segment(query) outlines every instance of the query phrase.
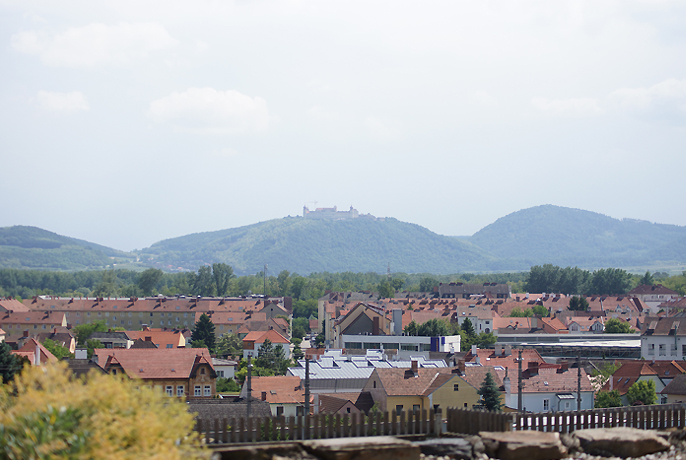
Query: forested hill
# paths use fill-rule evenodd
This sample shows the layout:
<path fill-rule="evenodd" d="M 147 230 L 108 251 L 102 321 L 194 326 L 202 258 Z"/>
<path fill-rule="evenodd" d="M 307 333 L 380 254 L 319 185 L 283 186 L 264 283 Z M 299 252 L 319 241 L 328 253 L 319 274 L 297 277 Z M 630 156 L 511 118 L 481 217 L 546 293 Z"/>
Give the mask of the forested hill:
<path fill-rule="evenodd" d="M 0 268 L 24 268 L 58 270 L 78 270 L 107 267 L 116 262 L 130 262 L 139 256 L 141 269 L 152 266 L 164 269 L 194 270 L 207 263 L 223 262 L 232 266 L 237 274 L 252 274 L 262 271 L 264 263 L 268 264 L 270 274 L 286 270 L 304 275 L 314 272 L 385 272 L 389 263 L 392 272 L 449 274 L 469 272 L 524 271 L 534 265 L 551 264 L 589 269 L 614 267 L 641 270 L 686 267 L 686 227 L 657 224 L 630 219 L 618 220 L 597 213 L 549 205 L 545 205 L 519 211 L 501 218 L 470 237 L 449 237 L 436 234 L 423 227 L 389 218 L 382 220 L 360 219 L 331 221 L 288 217 L 226 230 L 193 234 L 161 241 L 135 254 L 130 254 L 32 227 L 16 227 L 0 228 Z"/>
<path fill-rule="evenodd" d="M 389 264 L 393 272 L 420 273 L 455 273 L 469 271 L 498 270 L 504 264 L 463 240 L 439 235 L 417 225 L 401 222 L 395 219 L 375 220 L 361 219 L 332 221 L 303 219 L 299 217 L 272 220 L 239 228 L 190 235 L 162 241 L 142 250 L 140 256 L 142 261 L 167 266 L 194 269 L 205 263 L 223 262 L 231 265 L 238 274 L 256 273 L 262 271 L 265 262 L 271 274 L 286 270 L 302 274 L 325 271 L 384 272 Z M 505 269 L 526 267 L 506 267 Z"/>
<path fill-rule="evenodd" d="M 655 263 L 674 264 L 686 264 L 686 227 L 651 223 L 646 221 L 627 219 L 619 220 L 593 212 L 550 205 L 544 205 L 518 211 L 501 218 L 481 230 L 468 239 L 473 245 L 483 249 L 495 257 L 519 260 L 527 266 L 548 263 L 563 266 L 576 266 L 588 268 L 603 267 L 644 267 Z"/>
<path fill-rule="evenodd" d="M 132 255 L 107 247 L 81 240 L 67 237 L 35 227 L 24 226 L 0 227 L 0 268 L 36 269 L 57 270 L 73 270 L 98 269 L 106 267 L 116 261 L 130 259 Z"/>

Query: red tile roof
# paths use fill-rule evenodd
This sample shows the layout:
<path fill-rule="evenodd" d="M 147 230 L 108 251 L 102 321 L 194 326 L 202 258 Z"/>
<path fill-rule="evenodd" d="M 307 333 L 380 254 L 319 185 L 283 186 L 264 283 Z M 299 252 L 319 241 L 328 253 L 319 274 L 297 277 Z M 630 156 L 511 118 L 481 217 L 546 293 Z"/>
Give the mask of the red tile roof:
<path fill-rule="evenodd" d="M 129 378 L 155 379 L 188 379 L 196 367 L 201 364 L 208 364 L 213 371 L 214 369 L 209 351 L 205 348 L 149 349 L 94 349 L 98 364 L 107 370 L 111 364 L 116 363 L 120 364 Z"/>
<path fill-rule="evenodd" d="M 304 391 L 300 378 L 296 376 L 273 376 L 261 377 L 252 377 L 252 396 L 258 399 L 262 399 L 263 392 L 267 402 L 271 404 L 304 404 L 305 400 Z"/>

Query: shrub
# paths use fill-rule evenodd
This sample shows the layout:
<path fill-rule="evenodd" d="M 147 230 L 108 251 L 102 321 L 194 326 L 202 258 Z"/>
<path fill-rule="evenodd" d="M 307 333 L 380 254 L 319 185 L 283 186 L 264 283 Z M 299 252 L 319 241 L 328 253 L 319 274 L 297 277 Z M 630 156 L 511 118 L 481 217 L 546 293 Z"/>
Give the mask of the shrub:
<path fill-rule="evenodd" d="M 75 379 L 62 363 L 27 368 L 13 383 L 0 388 L 0 459 L 36 459 L 59 458 L 82 459 L 169 459 L 204 458 L 208 456 L 202 448 L 198 435 L 192 432 L 193 417 L 182 403 L 146 386 L 134 387 L 138 382 L 109 375 L 90 373 L 87 379 Z"/>

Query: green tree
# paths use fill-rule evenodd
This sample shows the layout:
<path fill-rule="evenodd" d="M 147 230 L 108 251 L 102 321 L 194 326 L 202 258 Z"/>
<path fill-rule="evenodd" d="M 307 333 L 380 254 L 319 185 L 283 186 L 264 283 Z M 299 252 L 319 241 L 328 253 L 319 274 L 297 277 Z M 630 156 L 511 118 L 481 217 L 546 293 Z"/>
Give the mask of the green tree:
<path fill-rule="evenodd" d="M 202 340 L 206 344 L 208 349 L 214 353 L 216 340 L 215 335 L 215 326 L 207 314 L 203 313 L 195 324 L 192 332 L 191 339 L 192 345 L 197 340 Z"/>
<path fill-rule="evenodd" d="M 58 359 L 62 359 L 67 357 L 71 357 L 72 355 L 68 348 L 50 339 L 45 339 L 42 343 L 43 346 Z"/>
<path fill-rule="evenodd" d="M 0 342 L 0 373 L 2 376 L 2 383 L 5 384 L 13 380 L 15 376 L 22 370 L 23 362 L 20 357 L 11 353 L 12 349 L 6 342 Z"/>
<path fill-rule="evenodd" d="M 636 403 L 640 403 L 644 405 L 650 405 L 655 403 L 657 399 L 655 382 L 651 380 L 643 380 L 635 383 L 628 389 L 626 396 L 630 405 L 634 405 Z"/>
<path fill-rule="evenodd" d="M 216 351 L 219 356 L 241 356 L 243 353 L 243 344 L 241 339 L 239 335 L 234 333 L 226 333 L 221 336 L 217 341 L 216 346 Z"/>
<path fill-rule="evenodd" d="M 472 344 L 476 344 L 478 348 L 485 349 L 490 347 L 496 343 L 497 339 L 491 332 L 487 333 L 483 332 L 477 335 L 476 338 L 472 340 Z"/>
<path fill-rule="evenodd" d="M 148 296 L 152 295 L 155 289 L 156 289 L 162 278 L 164 273 L 160 269 L 150 268 L 141 273 L 138 282 L 138 287 L 140 288 L 144 295 Z"/>
<path fill-rule="evenodd" d="M 97 320 L 93 322 L 77 325 L 72 328 L 72 332 L 74 333 L 77 340 L 77 346 L 85 346 L 87 341 L 94 332 L 106 332 L 108 329 L 105 322 L 101 320 Z"/>
<path fill-rule="evenodd" d="M 596 270 L 592 275 L 589 288 L 587 288 L 587 294 L 592 295 L 614 295 L 625 294 L 631 287 L 632 276 L 623 269 L 609 268 Z"/>
<path fill-rule="evenodd" d="M 405 283 L 404 279 L 396 278 L 394 277 L 391 281 L 391 285 L 395 292 L 400 291 Z"/>
<path fill-rule="evenodd" d="M 289 360 L 285 358 L 285 352 L 281 344 L 274 346 L 270 340 L 266 339 L 260 347 L 258 351 L 258 356 L 254 362 L 255 366 L 270 370 L 277 375 L 285 375 L 288 367 L 291 364 Z"/>
<path fill-rule="evenodd" d="M 216 289 L 212 272 L 212 268 L 208 266 L 199 267 L 197 274 L 190 274 L 193 276 L 191 286 L 191 294 L 206 297 L 215 295 Z"/>
<path fill-rule="evenodd" d="M 240 393 L 241 388 L 234 379 L 230 378 L 223 378 L 221 377 L 216 379 L 216 391 L 219 393 Z"/>
<path fill-rule="evenodd" d="M 547 317 L 550 313 L 546 307 L 542 305 L 534 305 L 532 308 L 533 313 L 537 316 L 543 317 Z"/>
<path fill-rule="evenodd" d="M 430 277 L 424 277 L 420 280 L 419 287 L 419 291 L 422 292 L 433 292 L 433 288 L 438 285 L 438 283 L 434 278 Z"/>
<path fill-rule="evenodd" d="M 378 289 L 380 299 L 381 298 L 394 298 L 395 294 L 395 292 L 391 284 L 388 280 L 385 280 L 380 283 L 379 284 L 377 289 Z"/>
<path fill-rule="evenodd" d="M 584 297 L 578 296 L 574 296 L 570 298 L 569 305 L 569 310 L 576 311 L 588 311 L 589 305 L 588 301 Z"/>
<path fill-rule="evenodd" d="M 317 335 L 314 341 L 314 347 L 317 348 L 324 348 L 325 340 L 325 335 L 322 333 L 321 333 Z"/>
<path fill-rule="evenodd" d="M 470 319 L 469 318 L 465 318 L 461 325 L 462 330 L 468 337 L 472 338 L 476 336 L 476 333 L 472 323 Z"/>
<path fill-rule="evenodd" d="M 98 297 L 117 297 L 119 292 L 117 284 L 117 279 L 116 275 L 113 270 L 107 270 L 103 272 L 101 281 L 97 284 L 93 290 L 93 294 Z"/>
<path fill-rule="evenodd" d="M 511 310 L 510 317 L 530 317 L 534 315 L 534 311 L 530 308 L 527 308 L 523 310 L 518 307 L 515 307 Z"/>
<path fill-rule="evenodd" d="M 630 324 L 617 318 L 609 318 L 605 323 L 605 333 L 629 333 L 636 332 L 631 328 Z"/>
<path fill-rule="evenodd" d="M 304 353 L 301 348 L 300 344 L 296 344 L 294 347 L 292 355 L 294 360 L 299 360 L 304 358 Z"/>
<path fill-rule="evenodd" d="M 235 276 L 234 272 L 232 267 L 226 264 L 222 263 L 214 263 L 212 266 L 212 275 L 216 292 L 216 295 L 223 297 L 226 296 L 229 290 L 230 282 Z"/>
<path fill-rule="evenodd" d="M 618 390 L 613 390 L 611 391 L 601 391 L 597 393 L 594 405 L 595 408 L 601 408 L 622 407 L 623 405 L 621 400 L 621 396 Z"/>
<path fill-rule="evenodd" d="M 443 320 L 435 319 L 435 318 L 420 324 L 417 331 L 419 336 L 432 337 L 446 336 L 449 335 L 450 328 L 447 322 Z"/>
<path fill-rule="evenodd" d="M 404 328 L 404 331 L 405 335 L 412 336 L 417 336 L 419 335 L 417 323 L 413 320 Z"/>
<path fill-rule="evenodd" d="M 482 398 L 483 403 L 487 410 L 492 411 L 500 411 L 502 407 L 501 398 L 501 394 L 497 386 L 493 377 L 490 372 L 488 372 L 481 386 L 477 392 Z"/>
<path fill-rule="evenodd" d="M 307 318 L 299 317 L 292 320 L 293 327 L 292 336 L 302 339 L 309 331 L 309 321 Z"/>
<path fill-rule="evenodd" d="M 654 280 L 653 276 L 649 271 L 645 271 L 647 272 L 639 279 L 639 285 L 652 285 L 654 284 Z"/>
<path fill-rule="evenodd" d="M 88 339 L 85 344 L 87 351 L 87 356 L 89 360 L 93 357 L 95 349 L 104 348 L 104 345 L 97 339 Z"/>

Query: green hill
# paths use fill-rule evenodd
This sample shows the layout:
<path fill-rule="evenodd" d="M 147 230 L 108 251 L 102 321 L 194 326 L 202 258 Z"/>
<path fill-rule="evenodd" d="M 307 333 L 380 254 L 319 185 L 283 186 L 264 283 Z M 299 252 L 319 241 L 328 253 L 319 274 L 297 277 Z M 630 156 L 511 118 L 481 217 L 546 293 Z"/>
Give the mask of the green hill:
<path fill-rule="evenodd" d="M 389 264 L 394 272 L 454 273 L 468 271 L 497 270 L 501 264 L 483 251 L 461 240 L 436 234 L 420 226 L 391 219 L 379 220 L 361 219 L 332 221 L 304 219 L 298 217 L 272 220 L 239 228 L 189 235 L 159 242 L 141 251 L 140 257 L 143 263 L 153 263 L 166 267 L 196 268 L 204 263 L 223 262 L 230 264 L 238 274 L 258 273 L 266 262 L 271 273 L 287 270 L 302 274 L 325 271 L 384 272 Z"/>
<path fill-rule="evenodd" d="M 686 227 L 651 223 L 646 221 L 630 219 L 619 220 L 593 212 L 550 205 L 544 205 L 518 211 L 501 218 L 474 234 L 468 241 L 496 257 L 520 261 L 529 266 L 536 264 L 550 263 L 562 266 L 603 267 L 647 266 L 656 263 L 686 263 Z"/>
<path fill-rule="evenodd" d="M 104 268 L 115 261 L 127 259 L 133 257 L 132 255 L 103 246 L 77 239 L 67 237 L 35 227 L 24 226 L 0 227 L 0 268 L 34 269 L 45 270 L 62 270 L 66 271 Z"/>

